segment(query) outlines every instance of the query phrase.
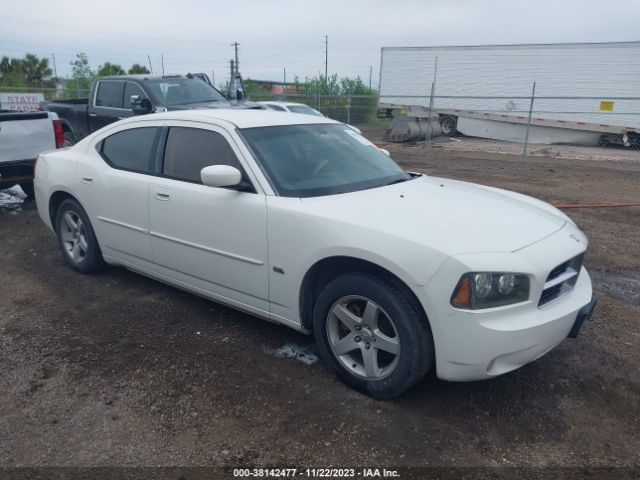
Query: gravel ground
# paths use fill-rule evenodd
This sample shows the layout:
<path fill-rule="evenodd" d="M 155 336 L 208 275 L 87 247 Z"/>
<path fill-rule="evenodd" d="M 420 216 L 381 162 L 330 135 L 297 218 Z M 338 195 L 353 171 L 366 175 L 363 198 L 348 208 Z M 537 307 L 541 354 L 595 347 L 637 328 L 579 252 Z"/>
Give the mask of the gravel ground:
<path fill-rule="evenodd" d="M 568 340 L 535 363 L 494 380 L 471 383 L 448 383 L 429 378 L 398 400 L 381 402 L 358 394 L 339 383 L 321 361 L 317 361 L 312 339 L 123 270 L 111 267 L 96 275 L 82 276 L 65 267 L 53 237 L 40 222 L 32 202 L 10 202 L 0 209 L 0 257 L 3 261 L 0 294 L 0 466 L 266 466 L 627 466 L 640 464 L 640 252 L 640 208 L 592 208 L 567 211 L 592 240 L 586 261 L 601 299 L 592 320 L 577 340 Z M 394 158 L 409 169 L 516 190 L 547 200 L 571 203 L 640 203 L 640 163 L 633 157 L 611 161 L 550 155 L 521 156 L 464 150 L 388 144 Z M 383 136 L 378 128 L 364 131 L 374 142 Z"/>

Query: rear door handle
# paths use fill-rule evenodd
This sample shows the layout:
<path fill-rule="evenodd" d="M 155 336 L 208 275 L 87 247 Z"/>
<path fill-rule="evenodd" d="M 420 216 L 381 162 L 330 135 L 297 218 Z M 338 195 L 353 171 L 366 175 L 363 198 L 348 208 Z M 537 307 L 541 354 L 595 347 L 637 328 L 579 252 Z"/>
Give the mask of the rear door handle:
<path fill-rule="evenodd" d="M 167 190 L 155 188 L 154 191 L 155 198 L 162 201 L 169 201 L 170 199 L 170 194 Z"/>
<path fill-rule="evenodd" d="M 94 180 L 90 177 L 82 177 L 81 180 L 82 183 L 87 184 L 91 184 L 93 181 Z"/>
<path fill-rule="evenodd" d="M 88 115 L 91 117 L 97 117 L 97 113 L 90 112 Z"/>

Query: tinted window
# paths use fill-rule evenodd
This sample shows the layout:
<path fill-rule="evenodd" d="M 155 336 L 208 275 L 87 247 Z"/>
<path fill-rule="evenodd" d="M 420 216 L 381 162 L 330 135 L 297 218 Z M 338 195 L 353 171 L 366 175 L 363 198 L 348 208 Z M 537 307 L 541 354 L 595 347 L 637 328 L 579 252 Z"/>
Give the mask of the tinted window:
<path fill-rule="evenodd" d="M 286 111 L 285 108 L 282 107 L 274 104 L 268 104 L 268 107 L 273 110 L 280 111 Z"/>
<path fill-rule="evenodd" d="M 142 98 L 146 98 L 146 96 L 141 88 L 137 84 L 130 82 L 126 82 L 126 86 L 124 92 L 124 108 L 131 108 L 130 101 L 130 97 L 133 95 L 138 95 Z"/>
<path fill-rule="evenodd" d="M 102 155 L 110 164 L 116 168 L 134 171 L 144 173 L 152 173 L 154 170 L 154 145 L 160 129 L 156 127 L 145 127 L 121 131 L 110 136 L 103 140 L 102 145 Z"/>
<path fill-rule="evenodd" d="M 122 108 L 123 102 L 122 102 L 124 86 L 125 82 L 117 82 L 101 81 L 98 86 L 98 90 L 96 100 L 96 106 Z"/>
<path fill-rule="evenodd" d="M 237 168 L 242 172 L 242 167 L 230 146 L 224 137 L 218 133 L 207 130 L 192 128 L 172 127 L 169 131 L 165 150 L 163 170 L 163 174 L 169 177 L 194 182 L 201 182 L 200 172 L 202 168 L 212 165 L 229 165 Z"/>

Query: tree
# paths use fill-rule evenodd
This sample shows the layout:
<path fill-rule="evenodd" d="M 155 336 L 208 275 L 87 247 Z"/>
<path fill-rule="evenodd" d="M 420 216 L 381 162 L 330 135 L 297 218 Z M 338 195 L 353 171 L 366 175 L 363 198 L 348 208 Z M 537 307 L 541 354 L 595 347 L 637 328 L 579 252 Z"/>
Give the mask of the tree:
<path fill-rule="evenodd" d="M 35 88 L 48 87 L 52 85 L 51 75 L 52 71 L 50 70 L 47 57 L 40 58 L 36 55 L 32 54 L 26 54 L 24 58 L 11 58 L 7 56 L 3 56 L 0 60 L 0 85 L 12 87 L 24 87 Z"/>
<path fill-rule="evenodd" d="M 25 57 L 22 61 L 22 72 L 29 87 L 41 87 L 46 76 L 47 77 L 51 77 L 52 71 L 49 67 L 49 63 L 48 58 L 39 58 L 36 54 L 25 54 Z"/>
<path fill-rule="evenodd" d="M 72 67 L 72 76 L 73 80 L 69 80 L 66 85 L 66 88 L 71 89 L 76 89 L 89 90 L 90 88 L 91 82 L 95 76 L 95 72 L 91 68 L 86 54 L 83 52 L 76 54 L 76 60 L 70 63 Z"/>
<path fill-rule="evenodd" d="M 97 73 L 96 71 L 96 76 L 100 77 L 105 76 L 112 76 L 123 75 L 127 72 L 118 64 L 113 64 L 109 62 L 105 62 L 104 64 L 99 67 Z"/>
<path fill-rule="evenodd" d="M 150 74 L 150 71 L 144 66 L 136 63 L 132 65 L 130 69 L 128 71 L 129 74 Z"/>

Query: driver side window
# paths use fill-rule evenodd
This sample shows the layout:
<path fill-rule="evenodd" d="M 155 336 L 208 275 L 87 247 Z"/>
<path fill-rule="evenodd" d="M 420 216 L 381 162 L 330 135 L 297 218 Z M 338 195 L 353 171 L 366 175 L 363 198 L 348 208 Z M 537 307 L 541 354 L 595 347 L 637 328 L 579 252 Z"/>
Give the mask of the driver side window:
<path fill-rule="evenodd" d="M 196 128 L 176 127 L 171 127 L 168 134 L 164 155 L 163 175 L 174 179 L 197 183 L 201 183 L 200 172 L 202 168 L 212 165 L 227 165 L 235 167 L 243 174 L 243 178 L 246 178 L 243 168 L 228 142 L 222 135 L 216 132 Z"/>

